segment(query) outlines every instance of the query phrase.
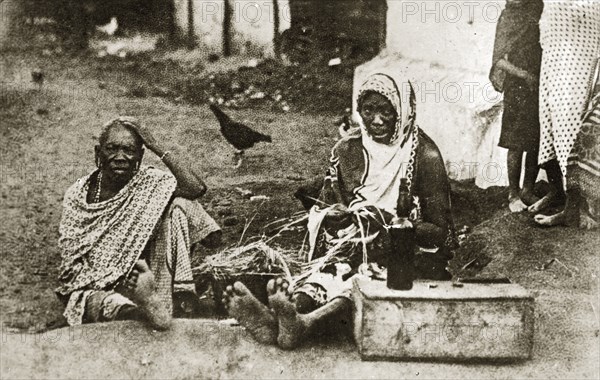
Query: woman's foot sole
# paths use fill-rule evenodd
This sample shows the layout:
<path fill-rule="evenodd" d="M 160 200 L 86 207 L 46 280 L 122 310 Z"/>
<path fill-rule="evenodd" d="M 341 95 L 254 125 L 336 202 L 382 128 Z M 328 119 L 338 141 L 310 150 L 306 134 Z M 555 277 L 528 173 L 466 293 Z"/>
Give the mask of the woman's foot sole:
<path fill-rule="evenodd" d="M 222 301 L 230 316 L 236 319 L 254 338 L 258 342 L 264 344 L 277 344 L 277 322 L 273 313 L 267 306 L 262 303 L 240 282 L 236 282 L 232 286 L 228 286 L 225 290 Z"/>
<path fill-rule="evenodd" d="M 288 291 L 289 284 L 285 280 L 278 278 L 279 279 L 270 280 L 267 286 L 267 290 L 269 297 L 269 304 L 276 314 L 278 322 L 278 333 L 277 342 L 280 347 L 286 349 L 291 349 L 297 347 L 305 336 L 308 330 L 308 324 L 305 315 L 298 313 Z"/>

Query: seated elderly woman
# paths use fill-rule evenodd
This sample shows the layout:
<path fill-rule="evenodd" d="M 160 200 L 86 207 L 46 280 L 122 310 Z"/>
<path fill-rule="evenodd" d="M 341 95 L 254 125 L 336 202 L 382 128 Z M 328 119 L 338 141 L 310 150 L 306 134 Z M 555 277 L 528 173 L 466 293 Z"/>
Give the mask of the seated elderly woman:
<path fill-rule="evenodd" d="M 284 348 L 294 348 L 309 335 L 323 329 L 323 322 L 344 325 L 352 310 L 350 295 L 351 278 L 355 276 L 382 277 L 391 241 L 386 229 L 395 215 L 401 184 L 407 184 L 413 202 L 411 213 L 419 253 L 415 260 L 417 277 L 440 280 L 452 278 L 445 268 L 455 244 L 450 202 L 450 190 L 443 159 L 436 145 L 415 123 L 415 95 L 410 81 L 398 82 L 404 91 L 401 93 L 396 82 L 389 75 L 373 74 L 360 87 L 357 101 L 360 125 L 358 132 L 343 139 L 333 148 L 329 169 L 316 204 L 311 208 L 308 222 L 310 246 L 309 261 L 335 256 L 335 261 L 324 261 L 322 266 L 289 282 L 281 278 L 270 281 L 267 286 L 270 308 L 262 304 L 239 281 L 226 288 L 223 301 L 231 316 L 237 319 L 259 342 L 278 345 Z"/>
<path fill-rule="evenodd" d="M 110 122 L 104 127 L 95 150 L 96 170 L 80 179 L 66 191 L 64 200 L 59 242 L 62 253 L 60 284 L 56 291 L 66 305 L 64 315 L 70 325 L 93 322 L 129 319 L 146 320 L 153 328 L 164 329 L 168 327 L 172 317 L 174 288 L 187 292 L 194 291 L 189 256 L 190 249 L 197 241 L 212 246 L 220 239 L 220 228 L 195 199 L 203 195 L 206 188 L 200 177 L 175 154 L 167 150 L 156 140 L 148 129 L 132 118 L 121 117 Z M 145 147 L 160 157 L 172 173 L 141 165 Z"/>

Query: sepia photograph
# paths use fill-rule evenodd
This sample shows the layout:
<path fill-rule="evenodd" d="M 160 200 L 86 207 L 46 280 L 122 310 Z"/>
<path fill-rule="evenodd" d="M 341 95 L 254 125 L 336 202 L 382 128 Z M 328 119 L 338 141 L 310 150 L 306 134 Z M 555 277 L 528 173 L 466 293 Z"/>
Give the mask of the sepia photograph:
<path fill-rule="evenodd" d="M 0 379 L 600 379 L 600 0 L 0 0 Z"/>

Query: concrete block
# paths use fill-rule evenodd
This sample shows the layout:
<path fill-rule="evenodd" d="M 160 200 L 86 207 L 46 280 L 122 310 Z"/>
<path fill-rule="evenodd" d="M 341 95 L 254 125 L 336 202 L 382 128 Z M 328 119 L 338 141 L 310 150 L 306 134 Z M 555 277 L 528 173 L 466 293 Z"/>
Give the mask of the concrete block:
<path fill-rule="evenodd" d="M 458 288 L 450 282 L 416 281 L 410 291 L 397 291 L 388 289 L 384 281 L 371 281 L 355 279 L 353 290 L 353 295 L 355 306 L 354 335 L 362 360 L 386 360 L 499 361 L 521 360 L 530 358 L 533 343 L 534 321 L 534 298 L 522 287 L 515 284 L 460 284 Z"/>

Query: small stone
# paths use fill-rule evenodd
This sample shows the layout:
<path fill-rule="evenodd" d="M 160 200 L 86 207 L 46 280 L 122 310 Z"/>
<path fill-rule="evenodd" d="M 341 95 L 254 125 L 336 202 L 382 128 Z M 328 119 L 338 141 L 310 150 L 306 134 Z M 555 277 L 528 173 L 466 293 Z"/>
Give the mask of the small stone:
<path fill-rule="evenodd" d="M 298 175 L 288 175 L 287 174 L 286 179 L 294 181 L 302 181 L 306 179 L 302 176 Z"/>
<path fill-rule="evenodd" d="M 334 58 L 330 60 L 329 59 L 328 66 L 330 67 L 337 66 L 341 64 L 342 62 L 340 58 L 338 57 L 339 58 Z"/>
<path fill-rule="evenodd" d="M 470 227 L 466 225 L 464 225 L 457 231 L 459 235 L 460 234 L 466 234 L 470 232 Z"/>
<path fill-rule="evenodd" d="M 250 201 L 258 201 L 271 199 L 268 196 L 264 195 L 255 195 L 257 196 L 252 196 L 250 197 Z"/>
<path fill-rule="evenodd" d="M 242 197 L 250 199 L 253 195 L 253 192 L 249 190 L 237 187 L 236 190 L 237 191 L 242 195 Z"/>
<path fill-rule="evenodd" d="M 239 223 L 238 219 L 234 216 L 230 216 L 232 217 L 228 217 L 223 220 L 223 225 L 227 227 L 229 227 L 237 225 Z"/>

